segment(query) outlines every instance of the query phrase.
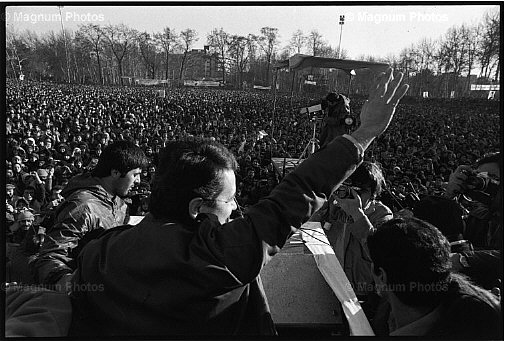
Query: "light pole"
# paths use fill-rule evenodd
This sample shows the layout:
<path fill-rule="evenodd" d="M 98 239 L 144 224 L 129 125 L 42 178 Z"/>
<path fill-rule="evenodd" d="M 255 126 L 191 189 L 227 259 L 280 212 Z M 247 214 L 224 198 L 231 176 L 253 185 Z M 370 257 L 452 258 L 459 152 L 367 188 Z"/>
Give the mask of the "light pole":
<path fill-rule="evenodd" d="M 64 41 L 65 50 L 66 62 L 67 71 L 68 83 L 70 83 L 70 72 L 68 56 L 68 52 L 66 35 L 63 24 L 61 9 L 64 6 L 58 6 L 60 15 L 60 22 L 61 24 Z"/>
<path fill-rule="evenodd" d="M 340 60 L 341 54 L 341 42 L 342 36 L 343 26 L 345 22 L 345 15 L 340 15 L 339 21 L 340 29 L 340 33 L 338 49 L 338 56 L 337 56 Z"/>
<path fill-rule="evenodd" d="M 337 58 L 340 59 L 341 57 L 341 43 L 343 26 L 345 22 L 345 15 L 340 15 L 339 18 L 340 32 L 338 48 L 337 53 Z M 340 70 L 336 69 L 335 84 L 335 91 L 337 91 L 339 71 Z"/>

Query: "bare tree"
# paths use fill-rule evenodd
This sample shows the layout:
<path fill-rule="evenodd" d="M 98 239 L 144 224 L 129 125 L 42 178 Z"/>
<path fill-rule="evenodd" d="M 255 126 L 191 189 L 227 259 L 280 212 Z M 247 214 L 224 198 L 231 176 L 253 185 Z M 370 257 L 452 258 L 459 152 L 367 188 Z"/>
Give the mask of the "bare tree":
<path fill-rule="evenodd" d="M 492 71 L 492 66 L 495 64 L 499 65 L 500 53 L 500 44 L 501 40 L 500 29 L 500 15 L 499 11 L 493 11 L 488 13 L 484 16 L 481 39 L 479 44 L 480 52 L 478 56 L 481 67 L 481 74 L 485 77 L 489 77 Z M 495 73 L 495 78 L 497 81 L 499 74 L 499 66 Z"/>
<path fill-rule="evenodd" d="M 132 29 L 123 24 L 118 25 L 108 25 L 103 29 L 104 35 L 108 42 L 109 47 L 116 59 L 118 68 L 118 72 L 119 84 L 123 84 L 122 78 L 123 74 L 123 61 L 129 50 L 130 50 L 134 43 L 136 34 Z"/>
<path fill-rule="evenodd" d="M 165 26 L 162 33 L 158 33 L 154 35 L 154 39 L 163 50 L 165 55 L 165 79 L 169 79 L 169 62 L 170 54 L 173 48 L 177 45 L 178 41 L 178 36 L 175 32 L 175 30 Z"/>
<path fill-rule="evenodd" d="M 290 40 L 289 46 L 291 50 L 293 50 L 295 53 L 300 54 L 302 50 L 306 43 L 306 38 L 302 30 L 296 30 L 298 31 L 294 32 Z"/>
<path fill-rule="evenodd" d="M 306 45 L 309 49 L 313 56 L 320 56 L 324 45 L 325 45 L 322 35 L 316 30 L 312 30 L 308 35 L 306 38 Z"/>
<path fill-rule="evenodd" d="M 156 69 L 159 63 L 157 51 L 157 47 L 154 40 L 153 36 L 147 33 L 148 32 L 138 33 L 137 38 L 139 50 L 143 60 L 150 75 L 148 76 L 154 80 L 156 73 Z"/>
<path fill-rule="evenodd" d="M 104 40 L 104 34 L 100 26 L 92 24 L 88 24 L 80 27 L 78 32 L 89 42 L 91 46 L 96 57 L 99 79 L 100 84 L 104 84 L 102 73 L 102 70 L 100 58 L 100 53 L 102 52 Z"/>
<path fill-rule="evenodd" d="M 469 27 L 471 26 L 463 25 L 462 24 L 461 31 L 464 47 L 466 51 L 467 60 L 465 62 L 467 70 L 467 77 L 466 90 L 468 90 L 470 86 L 470 80 L 471 72 L 474 67 L 475 62 L 477 58 L 478 49 L 478 45 L 479 41 L 478 38 L 480 34 L 480 25 Z"/>
<path fill-rule="evenodd" d="M 219 30 L 216 28 L 211 31 L 211 33 L 207 35 L 207 43 L 210 47 L 210 51 L 218 53 L 219 57 L 219 61 L 222 67 L 222 78 L 225 82 L 226 64 L 226 53 L 229 47 L 230 43 L 230 35 L 221 28 Z"/>
<path fill-rule="evenodd" d="M 279 42 L 279 36 L 277 28 L 267 27 L 263 27 L 260 31 L 261 34 L 258 42 L 260 47 L 265 54 L 266 62 L 267 63 L 266 68 L 266 79 L 269 83 L 270 77 L 270 65 L 277 46 L 278 46 Z"/>
<path fill-rule="evenodd" d="M 195 41 L 199 40 L 198 39 L 196 30 L 188 28 L 180 33 L 181 41 L 182 39 L 183 57 L 181 63 L 180 73 L 179 75 L 179 79 L 182 80 L 182 78 L 184 70 L 187 60 L 188 54 Z"/>
<path fill-rule="evenodd" d="M 248 61 L 247 50 L 248 42 L 248 38 L 243 36 L 234 35 L 230 37 L 229 46 L 229 52 L 232 59 L 236 67 L 237 73 L 236 83 L 238 87 L 242 83 L 242 75 Z"/>

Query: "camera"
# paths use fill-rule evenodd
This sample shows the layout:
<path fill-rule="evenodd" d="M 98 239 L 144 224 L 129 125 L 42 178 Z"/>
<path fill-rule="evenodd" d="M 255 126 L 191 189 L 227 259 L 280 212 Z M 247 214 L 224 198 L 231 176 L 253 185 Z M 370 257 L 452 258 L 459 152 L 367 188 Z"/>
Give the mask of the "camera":
<path fill-rule="evenodd" d="M 451 251 L 452 253 L 456 253 L 472 251 L 474 250 L 472 243 L 467 240 L 459 240 L 450 243 Z"/>
<path fill-rule="evenodd" d="M 471 171 L 463 170 L 463 174 L 467 175 L 467 179 L 464 183 L 468 186 L 472 186 L 473 188 L 465 193 L 464 194 L 472 199 L 473 199 L 485 204 L 490 204 L 498 192 L 499 190 L 500 182 L 492 178 L 485 172 L 479 173 L 474 170 Z"/>
<path fill-rule="evenodd" d="M 336 190 L 335 195 L 340 199 L 352 199 L 353 197 L 352 191 L 350 190 L 354 187 L 343 184 Z"/>

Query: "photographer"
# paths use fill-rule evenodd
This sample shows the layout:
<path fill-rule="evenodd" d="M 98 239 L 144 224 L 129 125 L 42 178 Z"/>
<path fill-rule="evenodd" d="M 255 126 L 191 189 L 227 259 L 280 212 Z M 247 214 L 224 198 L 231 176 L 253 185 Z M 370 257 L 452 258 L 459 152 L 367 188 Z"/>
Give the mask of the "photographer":
<path fill-rule="evenodd" d="M 385 186 L 384 176 L 378 164 L 365 160 L 348 179 L 347 181 L 336 189 L 329 201 L 325 203 L 323 207 L 311 217 L 310 221 L 320 221 L 324 228 L 329 241 L 357 295 L 367 300 L 373 299 L 373 280 L 371 276 L 371 261 L 369 257 L 366 242 L 366 238 L 377 226 L 393 217 L 391 210 L 377 199 Z M 373 303 L 369 302 L 371 308 L 373 311 Z"/>
<path fill-rule="evenodd" d="M 474 168 L 467 165 L 461 165 L 451 174 L 447 190 L 445 194 L 449 199 L 458 198 L 460 203 L 465 200 L 470 200 L 469 214 L 465 221 L 465 226 L 463 237 L 471 243 L 470 250 L 451 253 L 451 259 L 453 263 L 453 269 L 468 275 L 479 284 L 488 289 L 498 286 L 503 279 L 501 264 L 501 250 L 503 246 L 503 227 L 502 223 L 503 195 L 500 185 L 500 166 L 503 162 L 502 153 L 494 153 L 479 160 Z"/>
<path fill-rule="evenodd" d="M 501 210 L 503 207 L 503 193 L 500 189 L 500 166 L 503 162 L 503 158 L 501 153 L 494 153 L 479 160 L 474 168 L 467 165 L 461 165 L 451 174 L 445 196 L 451 199 L 458 198 L 461 204 L 461 198 L 470 201 L 469 206 L 470 212 L 466 222 L 466 227 L 464 235 L 476 248 L 499 249 L 503 246 L 503 227 L 501 223 Z"/>

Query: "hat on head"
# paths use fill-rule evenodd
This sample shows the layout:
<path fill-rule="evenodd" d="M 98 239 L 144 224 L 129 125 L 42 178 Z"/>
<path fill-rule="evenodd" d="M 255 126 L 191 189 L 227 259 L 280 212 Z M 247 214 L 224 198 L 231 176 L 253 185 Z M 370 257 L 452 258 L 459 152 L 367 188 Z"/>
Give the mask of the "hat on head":
<path fill-rule="evenodd" d="M 37 172 L 39 176 L 40 177 L 47 177 L 48 175 L 48 171 L 46 169 L 40 168 L 36 170 L 38 171 Z"/>
<path fill-rule="evenodd" d="M 18 221 L 29 220 L 27 219 L 33 220 L 34 218 L 34 214 L 29 210 L 24 210 L 17 214 L 16 221 Z"/>

